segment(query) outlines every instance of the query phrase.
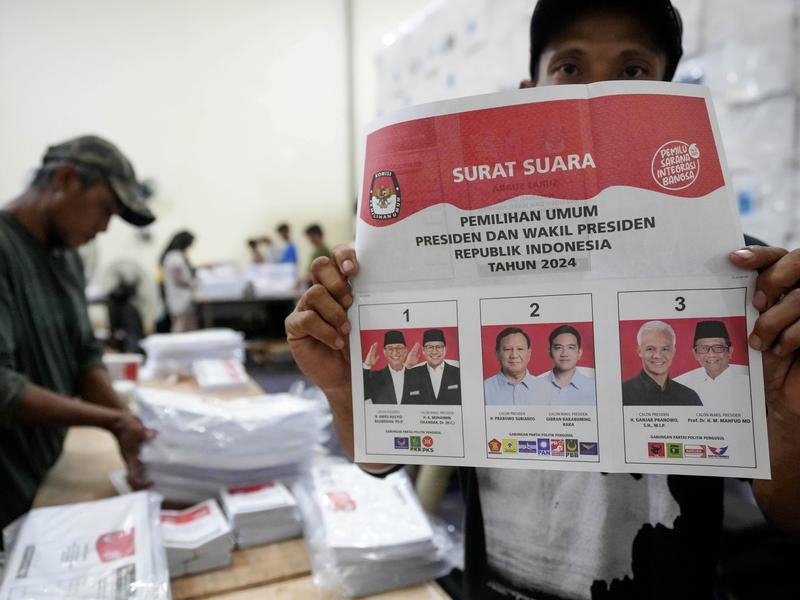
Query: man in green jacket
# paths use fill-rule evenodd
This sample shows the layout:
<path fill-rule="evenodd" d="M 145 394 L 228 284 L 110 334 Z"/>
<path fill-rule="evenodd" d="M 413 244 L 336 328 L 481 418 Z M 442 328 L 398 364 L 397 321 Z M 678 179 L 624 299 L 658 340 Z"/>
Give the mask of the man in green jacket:
<path fill-rule="evenodd" d="M 145 486 L 138 457 L 140 445 L 154 435 L 117 399 L 101 359 L 102 349 L 94 337 L 88 317 L 82 266 L 76 249 L 107 229 L 110 218 L 117 214 L 137 227 L 151 223 L 155 219 L 141 199 L 131 163 L 114 145 L 96 136 L 83 136 L 49 147 L 30 186 L 0 211 L 0 491 L 0 529 L 29 509 L 40 483 L 59 456 L 67 428 L 72 425 L 94 426 L 106 429 L 115 436 L 128 469 L 130 483 L 137 488 Z"/>

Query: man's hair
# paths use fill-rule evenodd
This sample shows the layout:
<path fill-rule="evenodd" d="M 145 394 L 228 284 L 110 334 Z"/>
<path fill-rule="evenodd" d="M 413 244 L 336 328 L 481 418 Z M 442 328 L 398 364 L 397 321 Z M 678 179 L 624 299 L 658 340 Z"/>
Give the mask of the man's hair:
<path fill-rule="evenodd" d="M 637 334 L 637 344 L 641 346 L 643 334 L 649 331 L 661 331 L 667 334 L 671 339 L 674 346 L 676 343 L 676 335 L 674 329 L 668 324 L 662 321 L 655 320 L 657 321 L 649 321 L 641 326 Z"/>
<path fill-rule="evenodd" d="M 289 225 L 286 223 L 281 223 L 276 227 L 276 231 L 280 233 L 284 233 L 284 232 L 288 233 L 289 229 Z"/>
<path fill-rule="evenodd" d="M 105 181 L 103 174 L 98 170 L 72 163 L 63 162 L 49 162 L 39 167 L 35 173 L 31 182 L 30 186 L 36 190 L 43 191 L 48 187 L 56 170 L 68 164 L 73 166 L 79 180 L 84 187 L 89 187 L 100 182 Z"/>
<path fill-rule="evenodd" d="M 549 336 L 549 347 L 552 347 L 554 341 L 559 335 L 566 334 L 570 334 L 576 337 L 578 348 L 581 348 L 582 341 L 581 336 L 577 329 L 569 325 L 561 325 L 552 331 Z"/>
<path fill-rule="evenodd" d="M 506 337 L 513 334 L 519 334 L 523 335 L 526 340 L 527 346 L 529 349 L 531 346 L 530 338 L 527 333 L 518 327 L 508 327 L 499 332 L 496 338 L 495 352 L 499 352 L 500 350 L 502 340 Z"/>
<path fill-rule="evenodd" d="M 305 234 L 309 236 L 316 235 L 322 237 L 323 233 L 322 228 L 317 224 L 312 224 L 305 229 Z"/>
<path fill-rule="evenodd" d="M 683 52 L 682 47 L 682 22 L 677 10 L 670 3 L 659 0 L 567 0 L 549 1 L 541 0 L 534 11 L 530 26 L 530 75 L 533 82 L 538 80 L 538 64 L 542 52 L 552 38 L 560 33 L 571 24 L 586 14 L 625 14 L 633 17 L 649 30 L 655 44 L 665 53 L 667 60 L 664 81 L 671 81 Z"/>

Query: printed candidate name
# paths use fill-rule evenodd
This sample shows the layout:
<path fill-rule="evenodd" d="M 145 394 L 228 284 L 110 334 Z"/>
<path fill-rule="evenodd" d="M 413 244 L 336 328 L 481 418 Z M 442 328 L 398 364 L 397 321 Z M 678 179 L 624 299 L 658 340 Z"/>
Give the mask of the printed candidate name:
<path fill-rule="evenodd" d="M 552 157 L 530 158 L 525 160 L 521 163 L 522 169 L 522 175 L 528 176 L 536 174 L 547 174 L 562 171 L 583 170 L 588 168 L 597 169 L 591 153 L 586 153 L 582 155 L 577 154 L 559 155 Z M 470 182 L 500 178 L 508 178 L 516 176 L 519 164 L 516 160 L 490 164 L 469 165 L 453 168 L 452 173 L 454 183 Z"/>

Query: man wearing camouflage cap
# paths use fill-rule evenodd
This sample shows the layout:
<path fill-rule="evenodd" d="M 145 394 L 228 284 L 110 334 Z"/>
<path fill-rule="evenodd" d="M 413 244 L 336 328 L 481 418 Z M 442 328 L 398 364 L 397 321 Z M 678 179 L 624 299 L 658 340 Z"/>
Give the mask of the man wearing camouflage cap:
<path fill-rule="evenodd" d="M 142 201 L 131 162 L 112 144 L 96 136 L 83 136 L 48 148 L 39 168 L 27 189 L 0 210 L 0 490 L 4 491 L 0 509 L 0 529 L 29 509 L 40 483 L 59 456 L 68 425 L 103 427 L 115 436 L 128 469 L 130 483 L 135 487 L 144 487 L 138 455 L 141 444 L 154 435 L 117 399 L 101 360 L 101 347 L 95 339 L 88 318 L 81 261 L 75 250 L 105 230 L 114 214 L 137 226 L 150 224 L 155 218 Z"/>

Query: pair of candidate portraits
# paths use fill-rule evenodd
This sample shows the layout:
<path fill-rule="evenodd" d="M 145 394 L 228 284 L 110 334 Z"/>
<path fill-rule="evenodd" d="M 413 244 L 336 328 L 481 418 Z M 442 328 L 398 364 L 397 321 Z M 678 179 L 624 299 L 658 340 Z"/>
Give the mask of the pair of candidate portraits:
<path fill-rule="evenodd" d="M 667 322 L 650 320 L 639 328 L 636 338 L 636 351 L 641 361 L 641 372 L 622 383 L 623 406 L 703 406 L 722 409 L 728 408 L 732 390 L 749 390 L 749 373 L 746 366 L 730 364 L 734 349 L 726 324 L 718 320 L 702 320 L 695 324 L 692 352 L 699 367 L 672 379 L 669 374 L 676 354 L 676 333 Z M 553 367 L 537 376 L 528 371 L 532 352 L 531 337 L 522 327 L 506 327 L 496 335 L 494 351 L 500 370 L 484 380 L 485 405 L 594 406 L 597 401 L 593 369 L 577 365 L 583 354 L 581 333 L 574 326 L 563 324 L 551 329 L 548 338 L 548 354 Z M 461 403 L 460 368 L 445 361 L 447 349 L 444 333 L 439 329 L 428 329 L 423 333 L 422 350 L 425 361 L 417 365 L 418 343 L 409 351 L 403 331 L 391 330 L 385 332 L 383 352 L 387 363 L 383 369 L 371 370 L 378 358 L 373 345 L 364 364 L 364 398 L 375 404 L 414 404 L 457 405 Z"/>

